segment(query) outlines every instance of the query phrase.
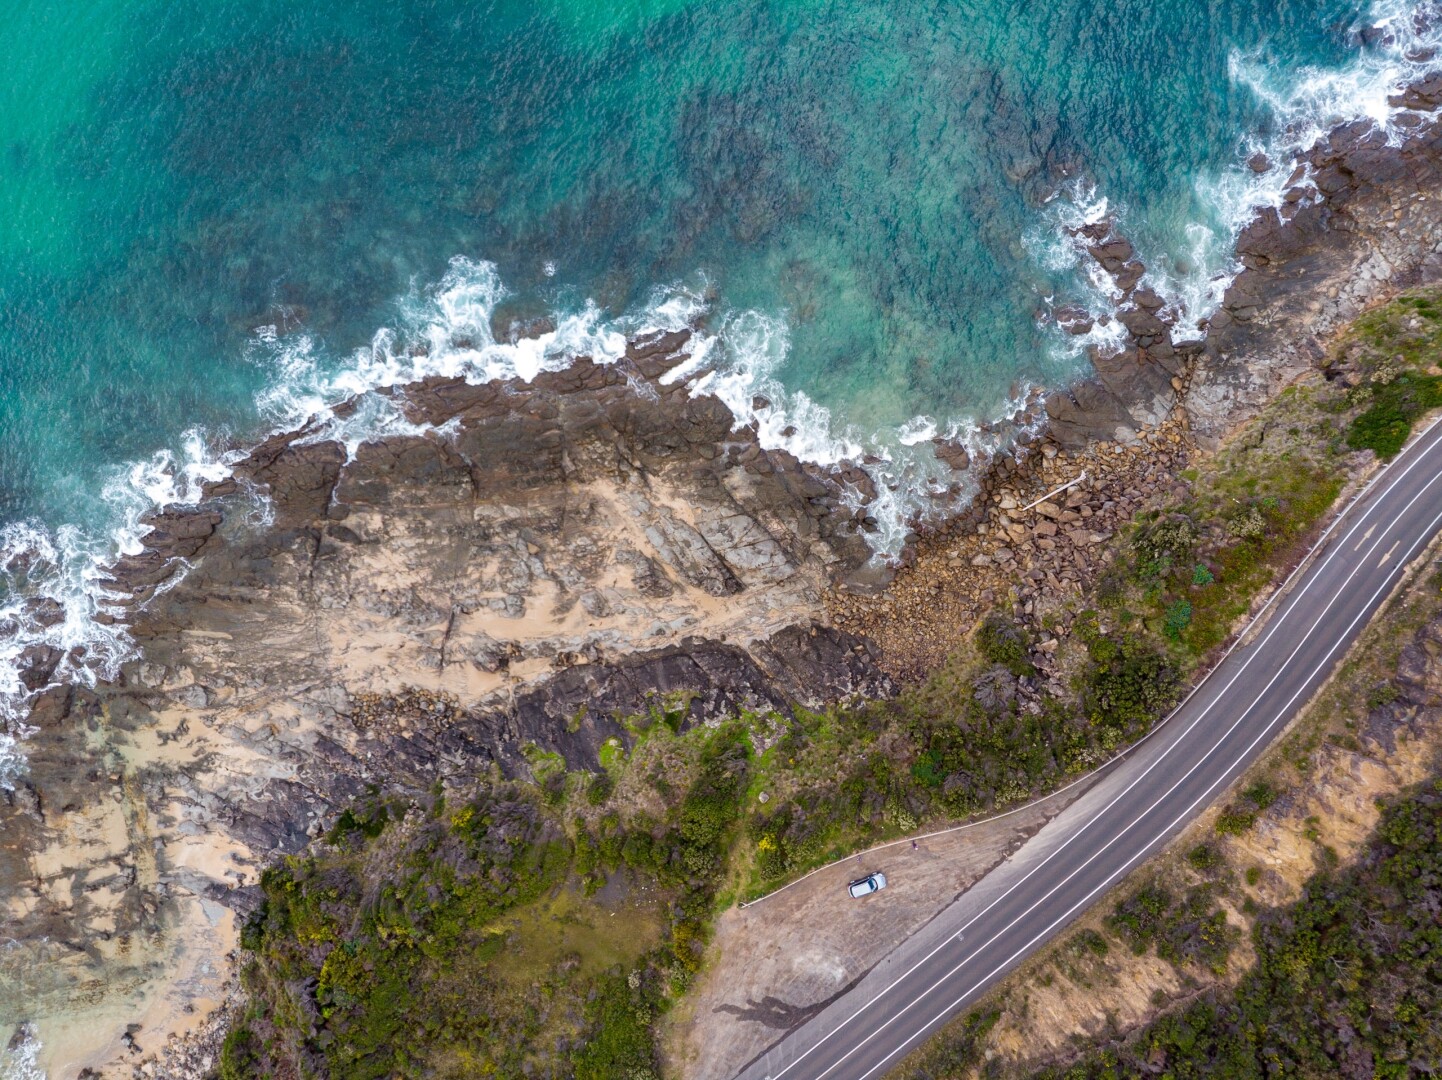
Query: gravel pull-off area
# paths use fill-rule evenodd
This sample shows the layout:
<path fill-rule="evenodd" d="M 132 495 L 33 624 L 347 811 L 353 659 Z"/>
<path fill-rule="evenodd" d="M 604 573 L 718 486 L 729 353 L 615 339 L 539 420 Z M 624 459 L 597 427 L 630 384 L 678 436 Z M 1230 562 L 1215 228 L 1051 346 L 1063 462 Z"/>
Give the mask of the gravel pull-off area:
<path fill-rule="evenodd" d="M 766 1047 L 815 1014 L 853 984 L 904 939 L 912 935 L 1086 789 L 1086 784 L 1001 818 L 916 841 L 905 840 L 826 869 L 756 904 L 727 911 L 717 922 L 712 965 L 705 970 L 675 1015 L 666 1042 L 674 1073 L 696 1080 L 728 1080 Z M 879 869 L 889 880 L 883 892 L 853 900 L 846 891 L 847 882 Z M 713 1022 L 718 1014 L 728 1015 L 724 1025 Z"/>

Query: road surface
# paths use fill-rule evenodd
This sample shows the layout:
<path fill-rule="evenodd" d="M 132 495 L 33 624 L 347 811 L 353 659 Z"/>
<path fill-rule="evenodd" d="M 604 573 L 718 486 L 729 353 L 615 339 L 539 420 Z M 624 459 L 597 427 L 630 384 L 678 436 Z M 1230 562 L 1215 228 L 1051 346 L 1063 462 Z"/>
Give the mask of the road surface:
<path fill-rule="evenodd" d="M 753 1061 L 737 1080 L 865 1080 L 882 1075 L 1093 903 L 1223 793 L 1317 690 L 1442 522 L 1442 424 L 1436 424 L 1397 457 L 1330 528 L 1314 558 L 1302 569 L 1254 639 L 1233 651 L 1159 729 L 1013 855 L 874 968 L 858 985 Z M 886 904 L 885 892 L 858 901 L 839 895 L 838 903 Z"/>

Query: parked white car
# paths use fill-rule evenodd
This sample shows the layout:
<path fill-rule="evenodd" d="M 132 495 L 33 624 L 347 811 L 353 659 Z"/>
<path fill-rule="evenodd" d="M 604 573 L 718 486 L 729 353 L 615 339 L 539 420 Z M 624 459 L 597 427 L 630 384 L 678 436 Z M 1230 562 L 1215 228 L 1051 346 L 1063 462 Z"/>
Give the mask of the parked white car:
<path fill-rule="evenodd" d="M 852 881 L 848 886 L 848 891 L 852 898 L 859 898 L 884 889 L 887 884 L 886 876 L 881 872 L 876 872 L 865 877 Z"/>

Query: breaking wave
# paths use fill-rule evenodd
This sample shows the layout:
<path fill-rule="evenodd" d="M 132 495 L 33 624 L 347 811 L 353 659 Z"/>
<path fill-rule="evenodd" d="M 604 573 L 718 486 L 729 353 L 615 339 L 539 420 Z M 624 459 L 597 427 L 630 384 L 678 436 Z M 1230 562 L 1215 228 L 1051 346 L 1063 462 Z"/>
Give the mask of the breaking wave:
<path fill-rule="evenodd" d="M 493 263 L 456 257 L 441 282 L 406 299 L 397 327 L 379 330 L 369 344 L 342 363 L 332 364 L 311 338 L 263 334 L 255 348 L 279 376 L 259 400 L 263 416 L 279 431 L 309 425 L 310 439 L 338 439 L 352 452 L 362 442 L 385 435 L 418 432 L 390 397 L 367 392 L 433 377 L 462 378 L 474 382 L 534 376 L 567 367 L 580 355 L 604 365 L 621 361 L 628 340 L 654 333 L 692 329 L 685 360 L 662 377 L 663 384 L 684 383 L 693 394 L 715 396 L 728 406 L 739 426 L 751 426 L 764 448 L 785 450 L 804 461 L 825 465 L 866 461 L 881 494 L 867 509 L 878 525 L 869 539 L 880 557 L 896 555 L 904 544 L 912 516 L 925 508 L 925 500 L 955 480 L 924 447 L 938 425 L 911 421 L 894 429 L 862 432 L 801 390 L 788 388 L 779 377 L 791 345 L 785 313 L 714 310 L 705 278 L 658 288 L 639 310 L 610 319 L 591 301 L 572 314 L 552 316 L 545 332 L 513 341 L 496 339 L 492 317 L 507 292 Z M 949 423 L 948 435 L 982 454 L 999 445 L 980 425 L 964 420 Z M 360 395 L 362 407 L 337 414 L 334 406 Z"/>
<path fill-rule="evenodd" d="M 0 1080 L 45 1080 L 45 1072 L 39 1063 L 41 1044 L 29 1026 L 25 1025 L 15 1032 L 7 1044 L 0 1045 Z"/>
<path fill-rule="evenodd" d="M 864 432 L 782 378 L 791 340 L 785 312 L 719 310 L 704 279 L 660 287 L 638 311 L 610 318 L 592 301 L 550 319 L 544 333 L 497 341 L 491 321 L 507 292 L 492 263 L 457 257 L 440 282 L 405 297 L 396 326 L 380 329 L 366 347 L 335 357 L 306 335 L 258 334 L 252 353 L 271 375 L 257 402 L 263 430 L 308 429 L 310 439 L 339 439 L 351 452 L 366 439 L 417 431 L 388 396 L 371 392 L 432 376 L 485 380 L 533 377 L 585 355 L 600 363 L 620 362 L 628 339 L 648 332 L 695 328 L 687 360 L 665 377 L 721 399 L 764 445 L 819 464 L 864 463 L 879 492 L 866 511 L 876 524 L 869 538 L 880 558 L 898 554 L 916 517 L 956 506 L 970 497 L 973 487 L 936 460 L 930 442 L 938 436 L 961 443 L 978 460 L 1000 449 L 1006 438 L 980 417 L 917 417 L 893 429 Z M 1352 61 L 1336 69 L 1287 69 L 1262 50 L 1230 57 L 1230 77 L 1254 97 L 1265 122 L 1239 139 L 1236 161 L 1196 184 L 1210 219 L 1185 225 L 1185 251 L 1137 251 L 1149 268 L 1143 280 L 1163 297 L 1180 338 L 1198 335 L 1238 268 L 1234 256 L 1235 237 L 1257 213 L 1279 207 L 1294 178 L 1292 163 L 1338 123 L 1369 117 L 1394 141 L 1404 137 L 1406 111 L 1389 99 L 1404 85 L 1442 68 L 1442 23 L 1436 5 L 1378 0 L 1352 31 L 1359 43 Z M 140 551 L 146 513 L 199 501 L 204 483 L 225 477 L 239 454 L 222 435 L 191 431 L 177 447 L 115 470 L 104 487 L 109 531 L 18 522 L 0 528 L 0 788 L 10 787 L 22 771 L 27 704 L 47 683 L 111 679 L 136 652 L 103 582 L 116 556 Z M 1057 192 L 1024 242 L 1050 275 L 1074 271 L 1094 323 L 1085 335 L 1055 335 L 1053 348 L 1073 356 L 1121 347 L 1124 329 L 1109 316 L 1119 298 L 1113 284 L 1071 234 L 1080 225 L 1112 219 L 1126 235 L 1128 208 L 1111 204 L 1096 186 L 1077 181 Z M 1002 411 L 1023 418 L 1040 388 L 1023 384 Z M 1260 172 L 1247 163 L 1260 152 L 1272 165 Z M 354 398 L 360 407 L 338 411 L 335 406 Z"/>
<path fill-rule="evenodd" d="M 263 430 L 306 430 L 306 441 L 339 440 L 351 454 L 365 441 L 425 430 L 406 419 L 392 397 L 374 392 L 435 376 L 473 381 L 533 377 L 564 368 L 580 355 L 606 365 L 621 361 L 629 338 L 692 327 L 687 359 L 664 378 L 726 402 L 740 426 L 752 426 L 762 445 L 819 464 L 865 461 L 879 492 L 867 509 L 876 526 L 869 538 L 880 556 L 895 555 L 905 543 L 909 521 L 941 491 L 960 497 L 954 478 L 926 448 L 939 426 L 927 418 L 890 430 L 862 433 L 801 391 L 788 389 L 778 377 L 790 347 L 786 317 L 752 311 L 712 312 L 705 281 L 659 288 L 639 311 L 608 319 L 592 301 L 570 314 L 553 315 L 545 332 L 513 341 L 496 339 L 492 316 L 508 294 L 493 263 L 456 257 L 439 283 L 404 298 L 397 326 L 379 329 L 368 345 L 347 356 L 331 357 L 312 337 L 261 330 L 252 346 L 253 358 L 272 375 L 257 402 Z M 176 451 L 167 450 L 115 470 L 103 489 L 113 528 L 109 535 L 68 525 L 52 532 L 37 522 L 16 523 L 0 530 L 0 758 L 0 787 L 10 787 L 23 769 L 22 744 L 29 701 L 49 684 L 113 679 L 136 652 L 104 580 L 116 557 L 141 551 L 146 515 L 167 508 L 197 505 L 207 483 L 224 479 L 246 451 L 223 448 L 223 438 L 190 430 Z M 964 419 L 946 424 L 946 434 L 979 454 L 997 448 L 1001 438 Z M 264 500 L 254 498 L 255 512 L 265 514 Z"/>
<path fill-rule="evenodd" d="M 1074 235 L 1079 226 L 1109 220 L 1138 247 L 1137 256 L 1148 268 L 1142 282 L 1163 298 L 1177 340 L 1200 339 L 1207 319 L 1215 312 L 1240 267 L 1234 254 L 1237 237 L 1261 213 L 1280 210 L 1289 189 L 1300 186 L 1311 200 L 1321 199 L 1300 159 L 1337 126 L 1357 120 L 1371 120 L 1395 145 L 1417 121 L 1417 113 L 1393 101 L 1400 89 L 1442 70 L 1442 7 L 1431 1 L 1419 4 L 1398 0 L 1378 0 L 1345 32 L 1356 48 L 1350 61 L 1336 68 L 1290 65 L 1264 48 L 1230 55 L 1227 69 L 1233 83 L 1246 91 L 1259 117 L 1253 131 L 1239 134 L 1235 159 L 1223 168 L 1201 174 L 1194 183 L 1204 219 L 1185 222 L 1180 250 L 1149 249 L 1140 228 L 1135 236 L 1129 226 L 1129 208 L 1115 205 L 1092 183 L 1076 180 L 1058 190 L 1024 240 L 1033 257 L 1052 274 L 1072 270 L 1082 282 L 1083 296 L 1076 299 L 1098 323 L 1090 334 L 1077 338 L 1058 333 L 1052 341 L 1055 351 L 1078 354 L 1091 345 L 1105 351 L 1119 348 L 1124 340 L 1115 323 L 1102 323 L 1119 298 L 1112 281 L 1087 254 L 1085 242 Z"/>

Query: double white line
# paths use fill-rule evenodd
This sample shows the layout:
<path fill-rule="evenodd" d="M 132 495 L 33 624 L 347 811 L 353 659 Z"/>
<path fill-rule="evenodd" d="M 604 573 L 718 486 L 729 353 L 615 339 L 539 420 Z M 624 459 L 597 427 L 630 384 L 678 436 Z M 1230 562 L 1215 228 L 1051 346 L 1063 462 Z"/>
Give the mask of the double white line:
<path fill-rule="evenodd" d="M 1267 685 L 1228 728 L 1212 747 L 1157 800 L 1059 883 L 971 953 L 816 1077 L 823 1079 L 1053 895 L 1122 838 L 1193 775 L 1230 736 L 1270 690 L 1393 528 L 1439 479 L 1441 474 L 1435 475 L 1387 524 L 1367 555 L 1359 560 Z M 1130 859 L 1026 944 L 963 993 L 858 1079 L 866 1080 L 970 996 L 1068 920 L 1182 822 L 1224 782 L 1290 710 L 1318 670 L 1325 668 L 1357 623 L 1366 616 L 1373 603 L 1392 586 L 1390 573 L 1359 613 L 1337 637 L 1333 645 L 1296 692 L 1231 765 L 1174 820 L 1144 843 Z M 1138 776 L 1047 856 L 967 922 L 790 1063 L 770 1077 L 780 1080 L 792 1069 L 964 933 L 1065 850 L 1140 783 L 1177 748 L 1241 676 L 1283 623 L 1286 612 L 1278 615 L 1229 680 L 1193 720 Z M 1383 506 L 1387 495 L 1426 458 L 1426 450 L 1420 447 L 1434 429 L 1430 427 L 1414 445 L 1418 455 L 1404 470 L 1387 470 L 1387 484 L 1316 571 L 1318 579 L 1365 521 Z M 1425 543 L 1442 519 L 1440 512 L 1413 543 L 1397 567 L 1406 565 L 1418 545 Z M 1305 589 L 1287 599 L 1288 613 L 1305 593 Z M 1363 539 L 1364 543 L 1376 527 L 1375 521 Z"/>

